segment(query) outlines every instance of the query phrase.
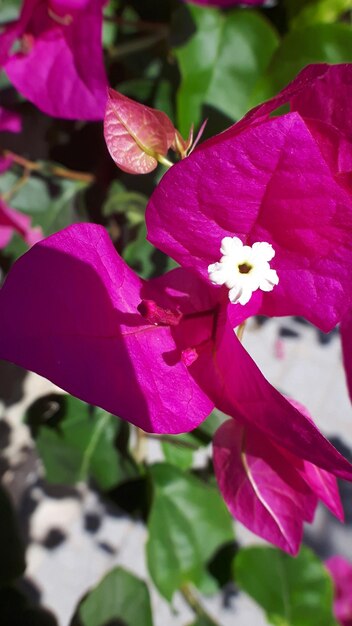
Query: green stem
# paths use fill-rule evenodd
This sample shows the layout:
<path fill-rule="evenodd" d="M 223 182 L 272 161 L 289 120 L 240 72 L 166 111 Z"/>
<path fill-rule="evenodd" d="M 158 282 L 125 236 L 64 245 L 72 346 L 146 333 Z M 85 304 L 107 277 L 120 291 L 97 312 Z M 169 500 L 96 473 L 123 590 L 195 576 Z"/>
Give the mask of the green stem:
<path fill-rule="evenodd" d="M 198 598 L 189 584 L 184 584 L 180 590 L 185 600 L 190 607 L 198 617 L 203 617 L 207 619 L 213 626 L 220 626 L 222 625 L 211 616 L 200 602 Z"/>
<path fill-rule="evenodd" d="M 159 154 L 155 156 L 159 163 L 160 163 L 166 167 L 169 168 L 173 166 L 174 164 L 169 160 L 165 157 Z"/>

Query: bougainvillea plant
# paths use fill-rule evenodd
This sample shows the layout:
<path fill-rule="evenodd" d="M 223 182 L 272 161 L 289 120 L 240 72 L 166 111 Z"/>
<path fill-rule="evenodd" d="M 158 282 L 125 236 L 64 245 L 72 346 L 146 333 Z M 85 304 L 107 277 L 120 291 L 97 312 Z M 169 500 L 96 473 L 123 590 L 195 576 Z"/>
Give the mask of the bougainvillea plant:
<path fill-rule="evenodd" d="M 305 520 L 311 522 L 319 497 L 341 518 L 342 512 L 336 485 L 329 472 L 350 479 L 352 469 L 321 435 L 309 418 L 269 386 L 232 331 L 255 312 L 303 315 L 325 330 L 330 330 L 349 308 L 352 252 L 347 226 L 352 220 L 352 197 L 336 178 L 332 163 L 324 158 L 317 142 L 324 140 L 324 127 L 317 127 L 315 136 L 298 112 L 270 119 L 265 115 L 291 94 L 305 89 L 307 71 L 272 102 L 250 114 L 237 125 L 206 143 L 167 173 L 152 196 L 147 211 L 149 238 L 190 270 L 176 270 L 148 284 L 140 281 L 117 256 L 103 230 L 78 224 L 43 243 L 16 263 L 1 292 L 1 356 L 44 375 L 74 395 L 113 412 L 147 430 L 160 433 L 186 432 L 200 424 L 214 405 L 237 421 L 224 424 L 215 438 L 215 469 L 221 490 L 231 511 L 253 531 L 292 553 L 298 552 Z M 145 147 L 156 127 L 138 115 L 138 107 L 115 95 L 113 107 L 109 97 L 106 136 L 111 141 L 110 129 L 137 110 L 134 128 L 124 122 L 120 153 L 130 155 L 131 134 L 142 157 L 151 150 Z M 148 111 L 166 137 L 173 135 L 164 118 Z M 310 78 L 328 71 L 338 73 L 346 68 L 318 68 L 308 68 Z M 32 301 L 31 310 L 25 309 L 22 299 Z M 318 213 L 313 209 L 323 191 Z M 215 261 L 217 245 L 222 257 Z M 337 132 L 336 141 L 339 146 L 343 139 Z M 52 307 L 49 316 L 45 301 Z"/>
<path fill-rule="evenodd" d="M 352 395 L 352 128 L 350 114 L 352 82 L 352 1 L 168 0 L 158 3 L 129 0 L 4 0 L 0 7 L 0 273 L 0 358 L 42 375 L 61 388 L 33 403 L 24 417 L 30 431 L 15 463 L 26 464 L 35 446 L 41 460 L 33 488 L 48 481 L 72 486 L 87 480 L 84 494 L 97 489 L 101 508 L 136 517 L 145 524 L 147 576 L 169 603 L 178 591 L 196 616 L 191 626 L 222 624 L 202 606 L 202 595 L 232 582 L 261 606 L 269 622 L 289 626 L 333 625 L 334 617 L 343 626 L 350 624 L 349 564 L 338 556 L 323 562 L 303 545 L 305 524 L 313 524 L 318 505 L 323 504 L 318 520 L 325 544 L 314 538 L 314 526 L 307 527 L 307 537 L 323 559 L 339 550 L 334 538 L 323 526 L 331 513 L 340 521 L 351 519 L 345 496 L 352 482 L 352 467 L 348 450 L 335 439 L 336 447 L 318 430 L 319 406 L 308 412 L 280 376 L 280 391 L 269 382 L 246 349 L 254 335 L 267 340 L 266 328 L 283 330 L 276 317 L 295 316 L 293 323 L 332 345 L 340 328 L 347 381 Z M 120 622 L 130 626 L 154 626 L 147 585 L 128 571 L 117 566 L 78 604 L 69 626 L 98 626 Z M 26 566 L 5 488 L 0 487 L 0 621 L 37 624 L 41 617 L 24 602 L 16 582 Z M 7 398 L 19 397 L 21 372 L 6 362 L 17 387 L 5 392 L 1 441 L 7 439 Z M 268 542 L 276 546 L 243 547 L 252 535 L 239 526 L 234 544 L 234 520 L 254 532 L 251 541 Z M 0 451 L 0 473 L 6 472 L 9 453 Z M 26 482 L 24 498 L 34 495 Z M 340 496 L 337 479 L 346 480 Z"/>

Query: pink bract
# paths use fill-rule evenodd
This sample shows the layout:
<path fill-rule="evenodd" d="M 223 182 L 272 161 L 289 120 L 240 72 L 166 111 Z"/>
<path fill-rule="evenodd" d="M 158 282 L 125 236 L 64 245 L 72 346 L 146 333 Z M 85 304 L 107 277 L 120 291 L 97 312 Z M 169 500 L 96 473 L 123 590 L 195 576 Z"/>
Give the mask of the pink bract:
<path fill-rule="evenodd" d="M 332 577 L 335 589 L 334 596 L 334 614 L 341 626 L 352 626 L 352 564 L 343 557 L 337 555 L 328 559 L 325 564 Z"/>
<path fill-rule="evenodd" d="M 109 88 L 104 123 L 104 135 L 109 152 L 118 167 L 127 173 L 143 174 L 153 171 L 158 165 L 157 155 L 165 156 L 175 139 L 175 130 L 171 121 L 165 113 L 136 102 L 125 96 Z"/>
<path fill-rule="evenodd" d="M 320 108 L 316 119 L 305 98 L 305 89 L 312 93 L 329 90 L 331 101 L 337 106 L 347 107 L 347 99 L 336 96 L 336 85 L 351 80 L 352 66 L 319 66 L 308 67 L 277 97 L 257 107 L 231 128 L 201 145 L 187 158 L 174 166 L 167 172 L 152 196 L 147 209 L 148 239 L 186 268 L 190 267 L 207 280 L 207 266 L 219 260 L 221 239 L 226 236 L 236 236 L 249 245 L 259 241 L 271 243 L 276 253 L 271 265 L 277 272 L 280 282 L 271 292 L 263 294 L 259 311 L 266 315 L 301 315 L 325 331 L 329 331 L 342 319 L 351 306 L 352 256 L 352 197 L 347 173 L 352 163 L 352 149 L 348 138 L 337 125 L 332 125 L 333 119 L 324 120 Z M 276 108 L 287 102 L 292 104 L 292 112 L 278 117 L 269 117 Z"/>
<path fill-rule="evenodd" d="M 45 0 L 25 0 L 19 20 L 7 27 L 0 37 L 0 63 L 11 81 L 21 94 L 46 113 L 53 116 L 72 119 L 102 119 L 104 114 L 107 81 L 103 62 L 102 43 L 102 10 L 106 0 L 94 0 L 87 2 L 80 0 L 56 0 L 52 2 Z M 17 39 L 21 45 L 21 51 L 12 53 L 11 49 Z"/>
<path fill-rule="evenodd" d="M 228 304 L 224 294 L 189 270 L 176 269 L 159 278 L 146 282 L 137 277 L 117 254 L 105 230 L 92 224 L 76 224 L 40 242 L 14 264 L 0 293 L 0 356 L 45 376 L 67 391 L 90 403 L 100 406 L 148 431 L 163 433 L 185 432 L 195 428 L 206 416 L 214 405 L 234 418 L 231 422 L 239 432 L 245 430 L 250 433 L 255 445 L 252 456 L 259 453 L 257 443 L 264 440 L 274 455 L 272 470 L 278 482 L 288 484 L 295 500 L 296 522 L 285 527 L 285 542 L 268 523 L 265 537 L 293 553 L 300 540 L 300 530 L 303 520 L 312 518 L 318 496 L 340 517 L 341 513 L 334 479 L 326 476 L 326 472 L 352 480 L 352 467 L 321 434 L 312 421 L 274 389 L 263 376 L 234 333 L 233 327 L 251 314 L 252 302 L 245 306 Z M 278 493 L 274 500 L 282 515 L 293 516 L 287 500 Z M 226 485 L 219 481 L 229 504 Z M 228 444 L 234 453 L 235 436 Z M 251 521 L 242 516 L 243 521 L 252 527 Z M 228 463 L 237 462 L 233 456 Z M 324 488 L 317 486 L 323 480 Z"/>
<path fill-rule="evenodd" d="M 214 437 L 213 446 L 214 469 L 221 492 L 231 513 L 253 532 L 293 555 L 298 552 L 302 539 L 304 522 L 311 522 L 319 499 L 343 522 L 343 512 L 335 476 L 280 447 L 253 426 L 249 427 L 241 426 L 238 420 L 229 420 L 220 427 Z"/>
<path fill-rule="evenodd" d="M 4 248 L 10 241 L 14 233 L 16 232 L 23 238 L 26 243 L 30 246 L 39 241 L 44 237 L 40 227 L 32 227 L 30 217 L 6 205 L 0 197 L 0 249 Z"/>

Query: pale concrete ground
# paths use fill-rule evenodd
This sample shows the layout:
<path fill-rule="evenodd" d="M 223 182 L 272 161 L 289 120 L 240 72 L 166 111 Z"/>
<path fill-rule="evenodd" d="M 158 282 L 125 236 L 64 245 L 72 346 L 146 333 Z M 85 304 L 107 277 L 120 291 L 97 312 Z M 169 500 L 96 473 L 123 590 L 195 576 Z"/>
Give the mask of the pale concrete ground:
<path fill-rule="evenodd" d="M 31 541 L 27 557 L 28 567 L 26 575 L 41 591 L 41 603 L 52 610 L 58 618 L 60 626 L 68 626 L 76 605 L 81 596 L 115 565 L 120 565 L 147 579 L 144 555 L 146 532 L 142 524 L 109 510 L 96 494 L 81 484 L 78 497 L 70 496 L 58 499 L 47 497 L 41 501 L 30 519 L 30 533 Z M 261 329 L 252 321 L 245 332 L 244 344 L 270 381 L 282 391 L 306 405 L 325 434 L 330 437 L 337 436 L 352 450 L 352 410 L 348 399 L 342 368 L 339 338 L 335 335 L 327 345 L 318 344 L 316 330 L 292 320 L 268 320 Z M 240 594 L 230 598 L 229 605 L 225 607 L 220 595 L 202 600 L 209 611 L 224 626 L 264 626 L 266 622 L 260 609 L 248 598 Z M 339 552 L 352 558 L 351 526 L 342 526 L 332 521 L 330 514 L 319 508 L 314 529 L 306 538 L 326 555 Z M 6 410 L 6 418 L 15 428 L 16 437 L 6 453 L 13 457 L 24 444 L 28 445 L 28 433 L 26 427 L 20 424 L 24 409 L 37 397 L 53 390 L 53 385 L 31 373 L 25 381 L 25 399 Z M 184 626 L 192 621 L 192 614 L 181 597 L 176 595 L 172 608 L 151 588 L 155 626 Z M 49 552 L 42 544 L 50 529 L 59 527 L 67 538 Z M 242 545 L 261 541 L 236 523 L 237 538 Z M 100 517 L 101 523 L 94 533 L 84 529 L 84 516 L 91 513 Z M 301 336 L 293 338 L 289 336 L 283 337 L 277 342 L 278 332 L 283 326 Z M 32 472 L 25 476 L 26 485 L 35 484 L 36 474 Z M 160 457 L 160 452 L 155 444 L 149 451 L 155 461 Z M 9 470 L 3 481 L 11 489 L 13 476 Z M 36 486 L 31 496 L 36 496 Z"/>

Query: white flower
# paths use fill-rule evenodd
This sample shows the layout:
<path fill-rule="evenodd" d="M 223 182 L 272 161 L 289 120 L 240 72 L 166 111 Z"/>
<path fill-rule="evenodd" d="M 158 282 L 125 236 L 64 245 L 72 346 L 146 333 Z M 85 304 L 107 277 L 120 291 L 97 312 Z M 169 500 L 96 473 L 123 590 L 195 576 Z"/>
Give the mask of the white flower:
<path fill-rule="evenodd" d="M 214 284 L 227 286 L 229 290 L 229 298 L 232 303 L 238 303 L 244 305 L 248 303 L 254 291 L 260 289 L 263 291 L 270 291 L 278 284 L 279 279 L 276 271 L 270 268 L 269 262 L 275 256 L 275 252 L 271 244 L 264 242 L 259 242 L 255 243 L 251 246 L 243 245 L 242 241 L 237 237 L 224 237 L 221 242 L 220 251 L 222 255 L 220 261 L 208 266 L 208 270 L 210 281 Z"/>

